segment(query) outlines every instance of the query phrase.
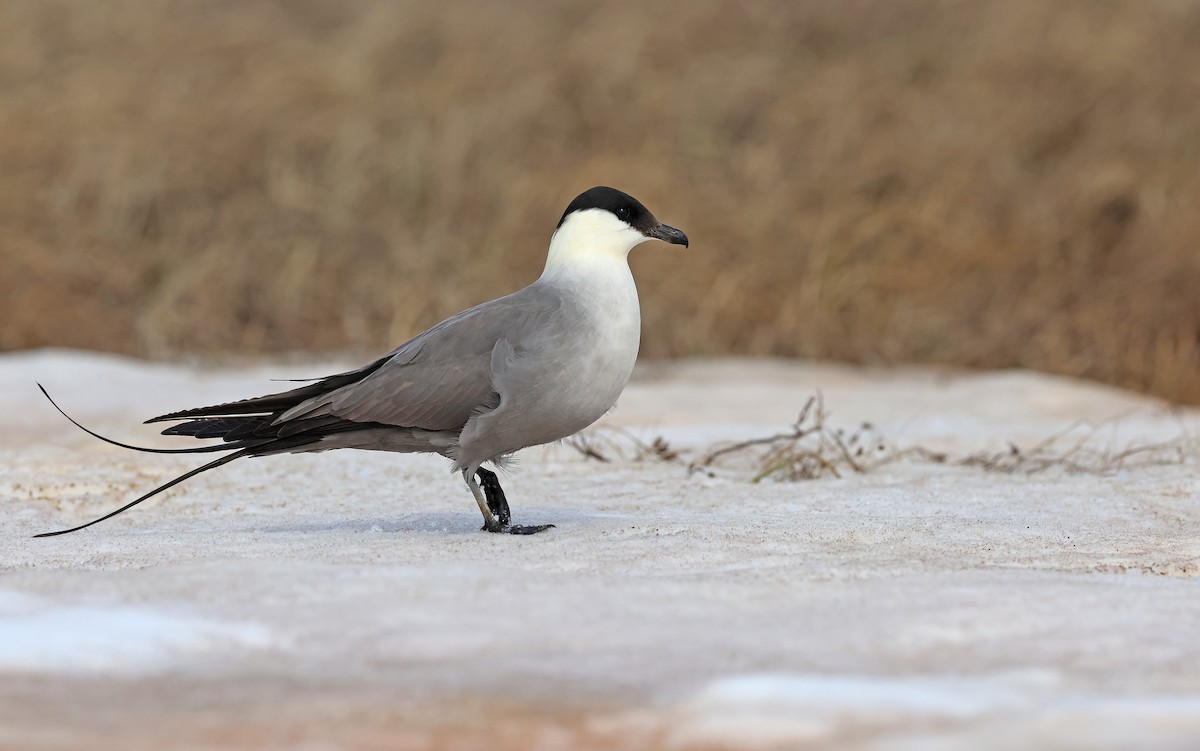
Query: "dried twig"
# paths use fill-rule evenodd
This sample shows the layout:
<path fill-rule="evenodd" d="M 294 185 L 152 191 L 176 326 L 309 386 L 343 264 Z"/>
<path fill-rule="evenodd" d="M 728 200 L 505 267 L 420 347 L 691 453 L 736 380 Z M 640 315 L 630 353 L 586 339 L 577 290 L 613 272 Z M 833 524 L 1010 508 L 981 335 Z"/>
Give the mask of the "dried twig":
<path fill-rule="evenodd" d="M 564 444 L 582 454 L 585 459 L 591 459 L 603 462 L 611 462 L 613 456 L 625 460 L 640 461 L 651 459 L 671 463 L 677 462 L 681 460 L 677 451 L 661 436 L 657 436 L 648 444 L 628 430 L 612 427 L 603 427 L 583 432 L 564 440 Z"/>
<path fill-rule="evenodd" d="M 1181 428 L 1180 438 L 1171 441 L 1131 445 L 1121 449 L 1095 447 L 1094 440 L 1102 428 L 1116 424 L 1116 419 L 1104 423 L 1078 422 L 1025 450 L 1010 441 L 1006 450 L 995 452 L 977 452 L 958 457 L 921 446 L 897 447 L 890 443 L 869 423 L 865 423 L 847 438 L 842 430 L 830 430 L 826 425 L 826 413 L 819 393 L 807 402 L 791 432 L 729 444 L 710 451 L 690 466 L 691 471 L 707 471 L 716 459 L 738 453 L 757 452 L 758 471 L 752 479 L 757 482 L 769 477 L 780 479 L 814 479 L 827 474 L 840 477 L 839 468 L 848 468 L 859 474 L 898 460 L 911 460 L 981 469 L 988 472 L 1033 474 L 1054 468 L 1075 473 L 1107 474 L 1131 465 L 1148 466 L 1183 463 L 1197 454 L 1196 442 Z"/>
<path fill-rule="evenodd" d="M 989 471 L 1005 473 L 1021 472 L 1032 474 L 1055 468 L 1077 473 L 1103 474 L 1123 469 L 1132 458 L 1141 466 L 1182 463 L 1186 461 L 1188 441 L 1185 435 L 1174 441 L 1132 445 L 1120 450 L 1093 447 L 1093 440 L 1102 428 L 1115 422 L 1097 424 L 1081 420 L 1025 451 L 1010 441 L 1008 450 L 1000 452 L 979 452 L 963 457 L 953 462 L 959 466 L 977 467 Z M 1080 428 L 1085 428 L 1077 439 L 1065 446 L 1061 444 Z"/>
<path fill-rule="evenodd" d="M 1130 445 L 1121 448 L 1097 446 L 1095 439 L 1103 428 L 1114 425 L 1120 418 L 1097 424 L 1086 421 L 1077 422 L 1025 450 L 1011 441 L 1006 450 L 991 452 L 984 451 L 958 456 L 920 446 L 898 447 L 887 440 L 872 423 L 864 423 L 852 432 L 830 428 L 822 395 L 818 393 L 807 400 L 789 431 L 710 447 L 687 465 L 689 474 L 702 473 L 712 476 L 721 462 L 736 456 L 751 456 L 757 468 L 751 482 L 760 482 L 766 479 L 803 480 L 832 476 L 839 479 L 844 472 L 865 473 L 889 463 L 905 460 L 974 468 L 1005 474 L 1033 474 L 1057 468 L 1072 473 L 1106 474 L 1131 466 L 1181 464 L 1200 457 L 1196 439 L 1181 427 L 1178 440 Z M 681 454 L 660 436 L 647 444 L 631 432 L 617 428 L 604 428 L 572 437 L 565 442 L 586 458 L 609 463 L 614 457 L 635 461 L 652 460 L 682 464 Z"/>
<path fill-rule="evenodd" d="M 689 473 L 704 472 L 710 474 L 714 463 L 727 456 L 763 448 L 759 461 L 759 470 L 752 480 L 756 483 L 773 476 L 785 479 L 814 479 L 827 475 L 840 477 L 843 470 L 862 473 L 877 465 L 888 447 L 871 423 L 864 423 L 848 437 L 843 430 L 828 428 L 823 396 L 819 393 L 808 399 L 789 432 L 722 445 L 711 449 L 689 465 Z"/>

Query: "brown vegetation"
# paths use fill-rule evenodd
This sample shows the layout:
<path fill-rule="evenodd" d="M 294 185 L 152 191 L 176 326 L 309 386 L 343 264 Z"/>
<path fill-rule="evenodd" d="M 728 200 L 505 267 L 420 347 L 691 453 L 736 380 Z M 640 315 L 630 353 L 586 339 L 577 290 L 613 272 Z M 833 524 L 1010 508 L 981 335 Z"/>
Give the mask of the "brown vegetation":
<path fill-rule="evenodd" d="M 379 351 L 460 308 L 519 287 L 538 274 L 550 228 L 571 196 L 594 183 L 621 186 L 693 238 L 690 251 L 645 247 L 634 255 L 645 306 L 645 355 L 769 354 L 880 363 L 906 361 L 1028 367 L 1094 378 L 1200 403 L 1200 5 L 1172 0 L 728 2 L 388 2 L 102 2 L 14 0 L 0 7 L 0 348 L 82 346 L 161 357 L 187 352 Z"/>
<path fill-rule="evenodd" d="M 832 426 L 820 392 L 806 401 L 797 418 L 786 431 L 735 441 L 722 441 L 693 452 L 678 450 L 660 435 L 648 442 L 629 430 L 605 426 L 590 428 L 562 442 L 586 459 L 608 463 L 617 460 L 628 462 L 656 461 L 685 466 L 689 475 L 715 476 L 717 469 L 732 461 L 745 472 L 747 463 L 752 467 L 749 478 L 754 484 L 767 479 L 792 481 L 840 478 L 845 474 L 863 474 L 900 461 L 930 463 L 996 473 L 1031 475 L 1054 470 L 1077 474 L 1111 475 L 1125 469 L 1197 463 L 1200 458 L 1200 440 L 1181 422 L 1177 436 L 1163 441 L 1137 441 L 1118 446 L 1113 441 L 1122 416 L 1101 422 L 1078 421 L 1024 449 L 1010 440 L 1003 451 L 983 450 L 967 453 L 934 450 L 920 444 L 900 445 L 890 440 L 871 422 L 849 429 Z"/>
<path fill-rule="evenodd" d="M 1188 464 L 1200 459 L 1200 444 L 1181 423 L 1178 436 L 1166 441 L 1130 443 L 1117 448 L 1104 430 L 1117 428 L 1120 418 L 1098 423 L 1081 420 L 1025 449 L 1010 441 L 1004 451 L 981 450 L 966 455 L 932 450 L 920 445 L 900 446 L 888 440 L 872 423 L 864 423 L 852 430 L 830 427 L 822 395 L 811 396 L 788 431 L 745 440 L 724 442 L 708 448 L 687 465 L 689 474 L 702 473 L 711 474 L 721 461 L 733 457 L 751 457 L 757 468 L 751 481 L 755 483 L 769 478 L 779 480 L 812 480 L 830 476 L 840 478 L 843 472 L 863 473 L 899 461 L 917 461 L 959 467 L 969 467 L 1002 474 L 1034 474 L 1054 469 L 1071 473 L 1109 475 L 1128 468 Z M 583 447 L 596 443 L 588 432 L 575 437 L 570 445 L 586 457 L 608 461 L 601 453 L 583 451 Z M 648 454 L 665 461 L 683 462 L 673 450 L 667 458 L 662 451 Z M 664 439 L 657 437 L 651 445 L 670 451 Z"/>

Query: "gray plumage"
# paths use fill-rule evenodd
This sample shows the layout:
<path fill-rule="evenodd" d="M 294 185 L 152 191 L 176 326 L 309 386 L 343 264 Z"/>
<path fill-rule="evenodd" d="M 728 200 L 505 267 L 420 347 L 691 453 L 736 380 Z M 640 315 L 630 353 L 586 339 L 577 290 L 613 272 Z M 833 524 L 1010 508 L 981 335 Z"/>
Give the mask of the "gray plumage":
<path fill-rule="evenodd" d="M 547 527 L 509 528 L 507 504 L 495 475 L 480 468 L 523 448 L 559 440 L 587 427 L 612 407 L 632 373 L 640 338 L 640 314 L 636 288 L 625 257 L 633 246 L 652 238 L 686 246 L 684 233 L 661 224 L 637 200 L 610 188 L 595 188 L 574 199 L 553 235 L 544 274 L 527 288 L 454 315 L 368 365 L 281 393 L 162 415 L 146 422 L 178 421 L 163 434 L 222 439 L 234 453 L 192 472 L 188 476 L 238 457 L 311 452 L 342 448 L 407 452 L 435 452 L 451 459 L 475 496 L 488 531 L 535 532 Z M 150 497 L 157 489 L 112 514 Z"/>

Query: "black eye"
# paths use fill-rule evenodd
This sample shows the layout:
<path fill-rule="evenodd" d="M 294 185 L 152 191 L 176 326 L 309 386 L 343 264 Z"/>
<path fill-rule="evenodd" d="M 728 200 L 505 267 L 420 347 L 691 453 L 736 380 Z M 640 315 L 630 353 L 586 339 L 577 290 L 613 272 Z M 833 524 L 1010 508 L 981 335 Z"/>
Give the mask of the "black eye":
<path fill-rule="evenodd" d="M 631 213 L 629 207 L 619 207 L 616 212 L 616 216 L 623 221 L 628 221 Z"/>

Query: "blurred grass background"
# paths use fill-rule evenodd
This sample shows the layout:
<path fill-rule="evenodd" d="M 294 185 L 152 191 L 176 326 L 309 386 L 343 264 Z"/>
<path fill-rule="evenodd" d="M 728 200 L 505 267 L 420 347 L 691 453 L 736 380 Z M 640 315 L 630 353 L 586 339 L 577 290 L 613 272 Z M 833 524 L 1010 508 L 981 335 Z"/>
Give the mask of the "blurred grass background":
<path fill-rule="evenodd" d="M 822 2 L 394 2 L 387 0 L 303 2 L 5 0 L 0 12 L 0 350 L 60 344 L 160 357 L 310 350 L 377 354 L 454 311 L 523 286 L 539 274 L 550 232 L 567 202 L 585 187 L 607 183 L 636 195 L 662 219 L 689 232 L 691 250 L 645 245 L 632 255 L 644 306 L 644 356 L 749 354 L 808 357 L 877 364 L 911 362 L 1030 368 L 1097 379 L 1196 404 L 1200 395 L 1200 4 L 1183 0 L 829 0 Z"/>

